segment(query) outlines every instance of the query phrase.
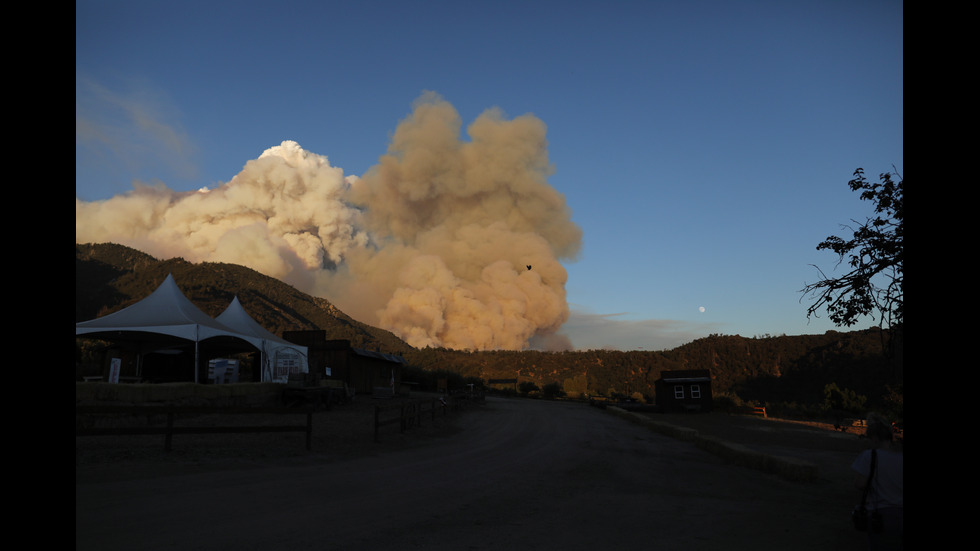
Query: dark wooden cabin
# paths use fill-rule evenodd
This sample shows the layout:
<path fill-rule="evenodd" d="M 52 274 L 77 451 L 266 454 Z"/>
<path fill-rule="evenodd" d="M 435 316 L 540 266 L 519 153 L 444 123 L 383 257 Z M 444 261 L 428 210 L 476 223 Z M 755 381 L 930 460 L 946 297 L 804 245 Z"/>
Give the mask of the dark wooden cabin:
<path fill-rule="evenodd" d="M 655 382 L 656 402 L 659 409 L 665 412 L 710 411 L 712 406 L 711 378 L 710 370 L 676 370 L 674 371 L 663 371 L 660 378 Z"/>
<path fill-rule="evenodd" d="M 353 348 L 348 340 L 328 340 L 324 330 L 305 330 L 303 331 L 287 331 L 282 335 L 285 340 L 308 347 L 309 371 L 314 377 L 342 381 L 359 394 L 372 394 L 384 390 L 397 393 L 401 385 L 402 369 L 406 362 L 401 356 L 362 349 Z"/>

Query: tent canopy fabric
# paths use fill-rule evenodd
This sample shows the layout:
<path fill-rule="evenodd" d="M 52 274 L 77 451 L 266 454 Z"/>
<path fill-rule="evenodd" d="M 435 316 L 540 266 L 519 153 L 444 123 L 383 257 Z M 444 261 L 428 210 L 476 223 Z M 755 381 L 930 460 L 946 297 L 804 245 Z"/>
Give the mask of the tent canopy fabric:
<path fill-rule="evenodd" d="M 257 338 L 286 343 L 288 342 L 267 330 L 252 318 L 244 309 L 236 295 L 231 304 L 215 319 L 220 323 L 240 333 L 248 335 Z"/>
<path fill-rule="evenodd" d="M 76 323 L 76 336 L 89 336 L 99 333 L 110 333 L 118 331 L 133 331 L 163 334 L 191 341 L 199 341 L 216 336 L 239 336 L 237 332 L 207 315 L 191 302 L 178 288 L 172 276 L 168 275 L 162 284 L 150 295 L 133 305 L 108 315 L 88 321 Z"/>
<path fill-rule="evenodd" d="M 263 355 L 262 368 L 262 380 L 284 382 L 288 381 L 288 372 L 283 373 L 281 369 L 276 369 L 276 365 L 284 360 L 285 356 L 299 355 L 300 359 L 300 365 L 307 368 L 301 370 L 307 372 L 308 354 L 307 347 L 294 344 L 279 337 L 264 328 L 247 313 L 236 295 L 231 304 L 215 319 L 219 322 L 242 334 L 247 335 L 260 342 L 258 346 Z"/>
<path fill-rule="evenodd" d="M 108 315 L 88 321 L 76 323 L 76 337 L 102 338 L 108 340 L 135 343 L 143 351 L 161 347 L 165 343 L 177 340 L 190 341 L 196 345 L 202 341 L 217 337 L 229 337 L 247 342 L 261 352 L 264 357 L 289 349 L 303 357 L 298 367 L 306 372 L 307 348 L 289 343 L 264 329 L 247 314 L 236 297 L 232 303 L 218 319 L 211 318 L 196 306 L 181 292 L 172 276 L 168 275 L 162 284 L 150 295 L 133 305 Z M 267 358 L 263 360 L 262 381 L 272 380 L 272 371 L 265 368 L 273 359 Z"/>

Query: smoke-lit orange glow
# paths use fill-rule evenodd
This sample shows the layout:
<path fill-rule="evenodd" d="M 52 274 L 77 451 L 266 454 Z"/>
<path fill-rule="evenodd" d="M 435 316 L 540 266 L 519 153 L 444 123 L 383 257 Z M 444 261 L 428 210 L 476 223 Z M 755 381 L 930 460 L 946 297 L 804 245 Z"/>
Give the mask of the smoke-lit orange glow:
<path fill-rule="evenodd" d="M 104 201 L 86 202 L 76 199 L 76 242 L 113 242 L 131 246 L 161 258 L 180 256 L 192 262 L 211 261 L 241 264 L 290 283 L 302 291 L 326 298 L 356 319 L 393 331 L 412 345 L 473 349 L 522 349 L 532 337 L 552 337 L 570 315 L 564 291 L 567 275 L 560 261 L 576 257 L 583 237 L 562 196 L 547 182 L 551 173 L 544 122 L 529 114 L 509 120 L 496 110 L 488 110 L 467 127 L 468 141 L 461 137 L 462 122 L 454 107 L 436 95 L 427 93 L 416 102 L 413 112 L 397 126 L 385 155 L 362 177 L 347 176 L 325 158 L 287 140 L 250 161 L 230 181 L 212 190 L 178 193 L 162 185 L 136 185 L 131 192 Z"/>

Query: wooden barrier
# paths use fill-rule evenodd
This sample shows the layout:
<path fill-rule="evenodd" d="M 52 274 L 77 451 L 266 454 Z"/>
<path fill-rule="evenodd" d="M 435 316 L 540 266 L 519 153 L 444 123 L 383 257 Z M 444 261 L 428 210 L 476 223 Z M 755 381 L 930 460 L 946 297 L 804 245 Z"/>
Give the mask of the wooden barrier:
<path fill-rule="evenodd" d="M 156 406 L 76 406 L 76 436 L 123 435 L 164 435 L 165 451 L 171 451 L 173 434 L 242 433 L 277 432 L 306 432 L 306 449 L 310 451 L 312 443 L 312 420 L 313 408 L 228 408 L 206 407 Z M 306 415 L 306 423 L 301 425 L 217 426 L 175 426 L 175 420 L 180 416 L 211 415 L 227 415 L 270 414 L 278 415 L 299 414 Z M 166 424 L 162 426 L 115 427 L 104 428 L 80 426 L 80 415 L 125 415 L 146 416 L 148 420 L 156 416 L 166 416 Z"/>
<path fill-rule="evenodd" d="M 470 401 L 483 399 L 482 395 L 452 394 L 445 397 L 407 401 L 396 404 L 375 406 L 374 435 L 376 443 L 380 438 L 380 427 L 399 423 L 401 433 L 409 429 L 421 425 L 423 417 L 429 417 L 433 423 L 440 412 L 443 417 L 449 412 L 457 411 Z M 382 414 L 395 411 L 399 412 L 394 416 L 387 416 Z"/>

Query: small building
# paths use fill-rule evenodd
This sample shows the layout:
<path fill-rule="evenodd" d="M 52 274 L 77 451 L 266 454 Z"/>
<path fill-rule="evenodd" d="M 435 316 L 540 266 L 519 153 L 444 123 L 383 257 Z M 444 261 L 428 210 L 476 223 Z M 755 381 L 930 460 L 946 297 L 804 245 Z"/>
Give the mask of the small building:
<path fill-rule="evenodd" d="M 710 370 L 677 370 L 673 371 L 663 371 L 660 378 L 655 382 L 656 402 L 659 409 L 664 412 L 674 412 L 697 411 L 706 412 L 711 410 L 712 404 L 711 379 Z"/>
<path fill-rule="evenodd" d="M 400 356 L 362 349 L 352 347 L 349 340 L 327 340 L 325 330 L 304 330 L 283 332 L 283 339 L 308 347 L 309 369 L 310 374 L 318 379 L 337 380 L 342 382 L 359 394 L 374 394 L 381 391 L 388 393 L 397 393 L 401 385 L 403 367 L 407 362 Z"/>

